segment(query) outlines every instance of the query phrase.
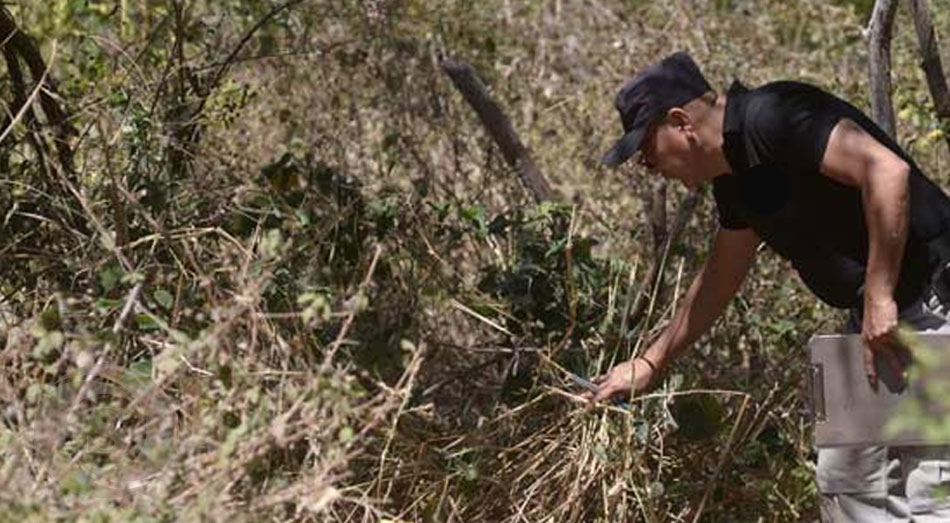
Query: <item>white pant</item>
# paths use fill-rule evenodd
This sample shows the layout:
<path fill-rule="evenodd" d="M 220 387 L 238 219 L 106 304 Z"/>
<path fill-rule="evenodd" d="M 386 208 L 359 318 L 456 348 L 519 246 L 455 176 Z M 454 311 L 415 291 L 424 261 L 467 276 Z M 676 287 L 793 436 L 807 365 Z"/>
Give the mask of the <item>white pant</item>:
<path fill-rule="evenodd" d="M 826 523 L 950 523 L 950 483 L 950 446 L 881 447 L 831 448 L 818 450 L 817 481 L 821 495 L 820 506 L 822 521 Z M 920 302 L 900 313 L 900 320 L 922 331 L 950 333 L 950 324 L 941 305 L 932 299 L 928 303 Z M 853 310 L 847 330 L 851 333 L 861 333 L 861 318 Z"/>

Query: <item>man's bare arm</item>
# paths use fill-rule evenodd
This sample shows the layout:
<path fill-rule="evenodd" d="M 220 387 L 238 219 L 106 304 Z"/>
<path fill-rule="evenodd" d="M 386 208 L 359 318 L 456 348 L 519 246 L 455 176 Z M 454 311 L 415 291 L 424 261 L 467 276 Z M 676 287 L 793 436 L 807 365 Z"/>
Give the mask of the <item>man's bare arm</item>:
<path fill-rule="evenodd" d="M 869 238 L 869 250 L 864 289 L 864 317 L 862 331 L 868 349 L 865 355 L 866 369 L 873 385 L 875 378 L 874 353 L 881 350 L 890 365 L 899 371 L 902 366 L 888 347 L 897 325 L 898 310 L 893 295 L 899 275 L 908 228 L 908 183 L 910 168 L 906 162 L 850 120 L 844 119 L 839 122 L 831 133 L 822 162 L 821 169 L 823 174 L 844 184 L 858 188 L 861 192 Z"/>
<path fill-rule="evenodd" d="M 760 239 L 752 229 L 738 230 L 720 229 L 717 233 L 710 252 L 702 269 L 694 280 L 673 319 L 658 339 L 641 355 L 634 359 L 617 365 L 609 372 L 594 379 L 599 391 L 588 396 L 598 400 L 629 392 L 632 388 L 639 391 L 648 387 L 654 378 L 654 367 L 658 370 L 665 366 L 709 329 L 736 293 L 752 265 Z M 643 359 L 653 364 L 644 363 Z"/>
<path fill-rule="evenodd" d="M 760 239 L 752 229 L 736 230 L 719 229 L 703 268 L 695 278 L 673 319 L 661 335 L 642 356 L 647 358 L 659 367 L 663 367 L 710 329 L 713 324 L 736 293 L 751 267 Z"/>

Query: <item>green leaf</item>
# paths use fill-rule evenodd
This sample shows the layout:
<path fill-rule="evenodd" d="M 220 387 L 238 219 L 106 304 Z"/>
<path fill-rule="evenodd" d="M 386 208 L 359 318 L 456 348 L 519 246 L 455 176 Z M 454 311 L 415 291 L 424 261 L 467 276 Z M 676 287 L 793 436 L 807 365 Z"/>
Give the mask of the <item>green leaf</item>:
<path fill-rule="evenodd" d="M 124 379 L 126 384 L 131 386 L 144 387 L 151 381 L 152 367 L 152 362 L 148 359 L 143 359 L 132 363 L 124 374 Z"/>
<path fill-rule="evenodd" d="M 227 436 L 220 448 L 221 457 L 225 459 L 229 458 L 235 451 L 239 443 L 247 432 L 249 427 L 243 423 L 241 425 L 229 431 Z"/>
<path fill-rule="evenodd" d="M 90 491 L 91 487 L 91 481 L 88 475 L 83 470 L 76 470 L 76 471 L 65 476 L 60 482 L 60 492 L 65 495 L 82 495 Z"/>
<path fill-rule="evenodd" d="M 110 292 L 120 280 L 122 276 L 122 271 L 115 265 L 108 266 L 99 273 L 99 280 L 105 292 Z"/>
<path fill-rule="evenodd" d="M 310 214 L 306 210 L 302 209 L 298 209 L 294 212 L 301 226 L 306 227 L 311 225 L 312 221 Z"/>
<path fill-rule="evenodd" d="M 339 437 L 339 441 L 343 443 L 347 443 L 351 441 L 355 434 L 353 428 L 349 426 L 345 426 L 340 430 Z"/>
<path fill-rule="evenodd" d="M 157 289 L 153 294 L 153 299 L 161 306 L 166 309 L 171 309 L 174 302 L 174 298 L 171 293 L 163 289 Z"/>
<path fill-rule="evenodd" d="M 144 314 L 140 314 L 135 316 L 136 325 L 139 329 L 144 330 L 156 330 L 161 327 L 148 315 Z"/>
<path fill-rule="evenodd" d="M 485 215 L 485 209 L 478 205 L 472 205 L 460 209 L 460 216 L 464 219 L 470 221 L 479 221 L 484 219 Z"/>
<path fill-rule="evenodd" d="M 40 318 L 40 324 L 45 331 L 53 331 L 58 330 L 61 326 L 61 319 L 57 308 L 48 308 L 41 313 Z"/>
<path fill-rule="evenodd" d="M 117 299 L 101 298 L 92 303 L 97 312 L 104 315 L 120 308 L 124 303 L 124 299 Z"/>
<path fill-rule="evenodd" d="M 121 283 L 134 284 L 144 281 L 145 277 L 144 274 L 137 272 L 130 272 L 130 273 L 122 275 L 121 279 Z"/>
<path fill-rule="evenodd" d="M 567 243 L 567 238 L 562 238 L 552 243 L 552 244 L 548 249 L 545 254 L 545 258 L 551 257 L 552 255 L 559 254 L 564 251 Z"/>
<path fill-rule="evenodd" d="M 49 361 L 53 359 L 59 352 L 65 341 L 65 337 L 63 333 L 59 331 L 45 332 L 34 347 L 31 355 L 38 360 Z"/>
<path fill-rule="evenodd" d="M 36 404 L 43 395 L 44 391 L 44 386 L 40 383 L 32 383 L 27 387 L 25 398 L 28 404 Z"/>

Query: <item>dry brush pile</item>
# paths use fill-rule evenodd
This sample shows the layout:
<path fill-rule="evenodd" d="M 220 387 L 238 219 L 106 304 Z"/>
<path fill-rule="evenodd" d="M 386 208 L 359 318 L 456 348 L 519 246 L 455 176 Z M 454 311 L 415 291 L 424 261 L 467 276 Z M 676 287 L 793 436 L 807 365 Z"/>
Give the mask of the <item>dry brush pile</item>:
<path fill-rule="evenodd" d="M 640 350 L 662 329 L 700 262 L 715 219 L 711 201 L 636 174 L 604 171 L 597 160 L 618 131 L 610 101 L 623 77 L 665 52 L 689 48 L 720 88 L 736 76 L 753 85 L 780 76 L 814 81 L 860 102 L 866 89 L 861 22 L 852 9 L 818 2 L 765 2 L 754 11 L 744 1 L 676 1 L 663 5 L 637 1 L 423 2 L 418 0 L 249 2 L 178 1 L 105 3 L 62 0 L 47 11 L 24 3 L 11 8 L 12 20 L 31 37 L 50 68 L 18 77 L 10 67 L 0 90 L 8 106 L 26 111 L 2 146 L 1 343 L 0 519 L 15 521 L 293 521 L 364 522 L 808 521 L 815 516 L 808 430 L 799 393 L 802 342 L 817 329 L 832 330 L 837 318 L 807 294 L 785 266 L 767 252 L 722 320 L 651 394 L 632 400 L 630 409 L 584 407 L 567 371 L 589 376 Z M 470 62 L 513 123 L 556 195 L 538 205 L 439 65 L 446 56 Z M 905 135 L 936 178 L 946 182 L 946 151 L 940 149 L 923 87 L 898 33 L 894 69 L 910 78 L 897 97 Z M 47 99 L 69 115 L 65 133 Z M 49 153 L 68 142 L 71 159 Z"/>

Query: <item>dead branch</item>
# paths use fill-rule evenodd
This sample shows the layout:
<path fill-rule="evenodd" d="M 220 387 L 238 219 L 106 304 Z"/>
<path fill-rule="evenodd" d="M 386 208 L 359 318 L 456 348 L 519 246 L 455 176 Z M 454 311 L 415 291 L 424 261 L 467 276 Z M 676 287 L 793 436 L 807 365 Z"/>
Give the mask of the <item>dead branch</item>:
<path fill-rule="evenodd" d="M 869 25 L 866 31 L 868 42 L 872 117 L 881 128 L 891 137 L 896 138 L 895 118 L 891 99 L 890 60 L 890 49 L 893 24 L 896 12 L 897 0 L 876 0 Z"/>
<path fill-rule="evenodd" d="M 934 29 L 927 0 L 910 0 L 909 4 L 918 39 L 921 58 L 921 66 L 925 73 L 929 89 L 938 119 L 943 124 L 950 122 L 950 94 L 944 72 Z M 950 136 L 944 136 L 949 149 L 950 147 Z"/>
<path fill-rule="evenodd" d="M 242 38 L 220 65 L 208 85 L 204 89 L 204 96 L 202 96 L 195 111 L 192 116 L 193 121 L 197 119 L 203 111 L 211 95 L 217 88 L 231 67 L 237 60 L 240 53 L 256 33 L 279 14 L 300 4 L 303 0 L 288 0 L 272 9 L 244 34 Z M 193 131 L 192 141 L 197 142 L 198 126 Z"/>
<path fill-rule="evenodd" d="M 26 34 L 19 30 L 10 12 L 5 7 L 0 9 L 0 42 L 3 42 L 4 56 L 14 81 L 15 91 L 14 97 L 15 101 L 14 114 L 20 110 L 26 99 L 23 79 L 18 60 L 22 60 L 29 71 L 33 81 L 41 84 L 39 102 L 46 117 L 54 132 L 53 144 L 56 150 L 60 165 L 67 174 L 73 173 L 73 159 L 72 150 L 68 142 L 69 137 L 77 132 L 70 124 L 67 115 L 55 97 L 55 82 L 46 75 L 48 68 L 35 42 Z"/>
<path fill-rule="evenodd" d="M 469 104 L 475 111 L 491 137 L 499 147 L 507 163 L 515 169 L 522 183 L 531 194 L 537 203 L 558 200 L 557 196 L 535 163 L 528 150 L 521 141 L 508 118 L 497 103 L 492 98 L 485 86 L 477 77 L 473 68 L 465 62 L 442 58 L 440 65 Z"/>
<path fill-rule="evenodd" d="M 66 186 L 77 181 L 73 160 L 73 149 L 68 140 L 77 133 L 56 92 L 56 85 L 50 73 L 52 63 L 47 64 L 34 40 L 20 29 L 7 7 L 0 6 L 0 46 L 11 82 L 9 98 L 13 101 L 3 119 L 4 138 L 13 138 L 3 144 L 0 165 L 9 167 L 8 158 L 17 140 L 23 140 L 34 152 L 36 159 L 36 171 L 42 184 L 49 188 L 50 193 L 64 200 L 65 205 L 55 205 L 48 211 L 56 217 L 56 222 L 66 230 L 81 238 L 89 233 L 88 225 L 82 218 L 78 210 L 79 206 Z M 36 202 L 24 203 L 29 207 Z"/>

